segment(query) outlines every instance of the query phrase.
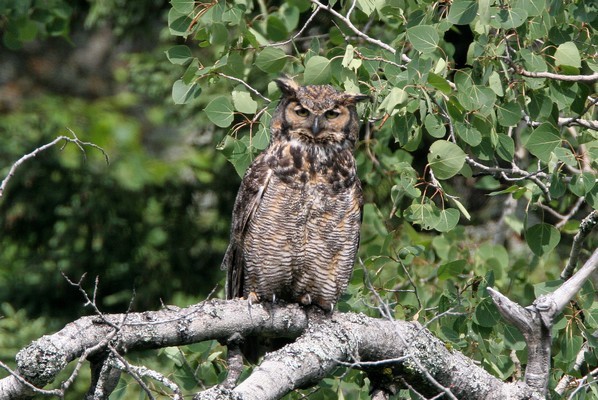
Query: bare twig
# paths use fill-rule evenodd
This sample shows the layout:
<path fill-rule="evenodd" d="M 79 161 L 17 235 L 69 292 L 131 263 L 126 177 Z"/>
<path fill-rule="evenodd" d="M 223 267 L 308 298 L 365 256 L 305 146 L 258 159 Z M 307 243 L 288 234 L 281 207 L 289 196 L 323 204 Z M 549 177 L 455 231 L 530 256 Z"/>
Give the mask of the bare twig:
<path fill-rule="evenodd" d="M 333 15 L 339 19 L 350 29 L 359 37 L 367 42 L 375 45 L 383 49 L 388 51 L 392 54 L 396 54 L 396 49 L 388 44 L 376 39 L 369 36 L 360 30 L 351 22 L 350 17 L 351 8 L 349 13 L 345 16 L 341 14 L 332 8 L 329 4 L 325 5 L 317 0 L 309 0 L 314 4 L 321 8 L 326 10 Z M 403 61 L 407 62 L 411 61 L 410 58 L 403 54 L 401 56 Z"/>
<path fill-rule="evenodd" d="M 79 140 L 73 131 L 67 128 L 73 136 L 73 138 L 66 136 L 60 136 L 48 143 L 35 149 L 35 150 L 19 158 L 11 167 L 7 175 L 1 183 L 0 186 L 0 198 L 2 198 L 5 189 L 10 179 L 14 176 L 17 169 L 26 161 L 37 156 L 40 153 L 56 145 L 62 141 L 65 142 L 61 149 L 63 149 L 66 144 L 73 143 L 85 154 L 84 146 L 87 146 L 95 148 L 101 151 L 104 156 L 107 163 L 109 163 L 109 159 L 107 153 L 99 146 L 90 142 L 83 142 Z"/>
<path fill-rule="evenodd" d="M 587 75 L 569 75 L 559 74 L 548 72 L 534 72 L 528 71 L 521 66 L 516 65 L 514 69 L 517 74 L 527 77 L 536 78 L 545 78 L 555 80 L 570 82 L 585 82 L 590 83 L 598 81 L 598 73 Z"/>
<path fill-rule="evenodd" d="M 590 214 L 581 221 L 578 233 L 575 235 L 572 246 L 569 259 L 561 275 L 561 279 L 566 280 L 570 278 L 577 265 L 577 262 L 580 254 L 583 241 L 598 223 L 598 210 L 593 210 Z"/>
<path fill-rule="evenodd" d="M 214 74 L 230 80 L 234 81 L 243 85 L 250 91 L 268 103 L 272 102 L 271 101 L 271 100 L 263 95 L 257 90 L 248 84 L 248 83 L 241 79 L 218 72 L 214 72 L 216 73 Z"/>
<path fill-rule="evenodd" d="M 144 366 L 135 366 L 130 363 L 112 347 L 110 346 L 111 353 L 115 358 L 111 364 L 115 367 L 129 373 L 140 385 L 150 399 L 154 398 L 148 386 L 143 382 L 142 378 L 146 377 L 158 382 L 173 392 L 171 396 L 172 400 L 182 400 L 183 398 L 182 392 L 178 385 L 160 373 Z"/>

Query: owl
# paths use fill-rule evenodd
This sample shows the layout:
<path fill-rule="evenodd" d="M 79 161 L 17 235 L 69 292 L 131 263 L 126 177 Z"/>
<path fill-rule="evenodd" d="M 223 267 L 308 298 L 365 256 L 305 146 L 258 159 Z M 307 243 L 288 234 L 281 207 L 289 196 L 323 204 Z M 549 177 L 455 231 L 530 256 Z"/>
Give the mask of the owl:
<path fill-rule="evenodd" d="M 356 257 L 361 219 L 362 197 L 361 185 L 357 176 L 353 151 L 358 135 L 359 123 L 355 105 L 369 96 L 339 92 L 329 85 L 301 86 L 287 76 L 275 81 L 283 94 L 271 121 L 269 146 L 256 158 L 245 173 L 234 205 L 230 242 L 221 267 L 227 270 L 227 299 L 243 297 L 251 302 L 283 300 L 304 305 L 314 305 L 331 312 L 348 284 Z"/>

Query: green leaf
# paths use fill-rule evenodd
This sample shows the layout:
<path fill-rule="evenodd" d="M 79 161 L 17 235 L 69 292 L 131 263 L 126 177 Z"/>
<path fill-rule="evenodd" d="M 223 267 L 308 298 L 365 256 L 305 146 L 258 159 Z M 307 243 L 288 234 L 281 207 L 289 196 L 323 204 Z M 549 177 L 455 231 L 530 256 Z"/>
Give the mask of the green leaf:
<path fill-rule="evenodd" d="M 415 203 L 408 207 L 404 213 L 404 217 L 409 221 L 421 225 L 422 228 L 428 230 L 434 229 L 438 225 L 439 219 L 439 210 L 435 205 L 428 203 L 423 204 L 419 203 Z"/>
<path fill-rule="evenodd" d="M 193 0 L 171 0 L 170 2 L 173 8 L 178 12 L 184 14 L 189 14 L 193 12 L 195 5 L 195 1 Z"/>
<path fill-rule="evenodd" d="M 287 28 L 285 24 L 281 19 L 274 15 L 270 15 L 267 20 L 267 34 L 268 38 L 275 41 L 279 41 L 283 40 L 287 38 L 288 34 Z"/>
<path fill-rule="evenodd" d="M 311 84 L 316 85 L 321 84 L 325 84 L 329 83 L 332 75 L 331 73 L 330 62 L 327 58 L 320 56 L 313 56 L 306 62 L 304 74 L 304 84 Z"/>
<path fill-rule="evenodd" d="M 244 175 L 246 169 L 251 163 L 253 159 L 253 156 L 251 152 L 243 141 L 234 138 L 227 134 L 225 138 L 218 146 L 217 149 L 221 151 L 234 167 L 240 177 Z"/>
<path fill-rule="evenodd" d="M 497 105 L 497 114 L 498 122 L 501 126 L 508 127 L 514 126 L 518 124 L 522 116 L 522 112 L 521 108 L 517 103 L 513 102 L 508 102 L 506 103 Z"/>
<path fill-rule="evenodd" d="M 559 132 L 551 123 L 542 123 L 539 127 L 535 128 L 528 138 L 524 145 L 532 154 L 544 162 L 548 162 L 552 152 L 561 142 L 561 137 L 559 136 Z"/>
<path fill-rule="evenodd" d="M 438 140 L 431 145 L 427 159 L 429 164 L 433 171 L 437 179 L 447 179 L 453 176 L 459 172 L 463 166 L 466 156 L 465 152 L 458 146 L 450 142 L 442 140 Z"/>
<path fill-rule="evenodd" d="M 181 79 L 179 79 L 173 84 L 172 91 L 172 98 L 175 104 L 186 104 L 191 100 L 197 98 L 201 92 L 200 86 L 195 82 L 187 84 Z"/>
<path fill-rule="evenodd" d="M 496 147 L 496 151 L 500 158 L 506 161 L 511 161 L 514 159 L 515 149 L 515 145 L 513 139 L 509 136 L 500 132 L 498 135 L 498 142 Z"/>
<path fill-rule="evenodd" d="M 476 308 L 473 317 L 474 322 L 478 325 L 490 328 L 501 322 L 501 317 L 496 307 L 492 301 L 487 299 L 479 303 Z"/>
<path fill-rule="evenodd" d="M 567 165 L 576 168 L 578 165 L 578 161 L 572 151 L 568 148 L 557 146 L 554 150 L 554 155 L 561 161 Z"/>
<path fill-rule="evenodd" d="M 448 208 L 440 211 L 439 220 L 437 224 L 434 229 L 440 232 L 446 232 L 450 231 L 455 228 L 458 222 L 459 222 L 460 214 L 458 210 L 453 208 Z"/>
<path fill-rule="evenodd" d="M 407 29 L 407 38 L 412 44 L 415 49 L 423 53 L 431 53 L 435 51 L 438 45 L 439 39 L 438 31 L 434 26 L 426 25 L 418 25 Z"/>
<path fill-rule="evenodd" d="M 191 51 L 188 46 L 184 45 L 178 45 L 172 47 L 165 52 L 168 59 L 172 64 L 179 65 L 183 65 L 190 61 L 192 57 Z"/>
<path fill-rule="evenodd" d="M 236 90 L 232 92 L 232 97 L 234 108 L 238 111 L 247 114 L 254 114 L 257 110 L 258 105 L 256 101 L 252 99 L 251 94 L 245 91 Z"/>
<path fill-rule="evenodd" d="M 538 16 L 542 14 L 547 8 L 546 0 L 516 0 L 513 6 L 517 8 L 526 10 L 530 17 L 534 16 Z"/>
<path fill-rule="evenodd" d="M 284 67 L 286 63 L 287 57 L 283 50 L 273 47 L 266 47 L 260 52 L 256 58 L 256 66 L 261 70 L 268 73 L 280 73 Z"/>
<path fill-rule="evenodd" d="M 404 103 L 408 100 L 408 96 L 407 92 L 402 89 L 397 87 L 393 87 L 390 92 L 381 103 L 378 109 L 379 113 L 383 111 L 389 114 L 393 111 L 395 107 Z"/>
<path fill-rule="evenodd" d="M 452 89 L 450 85 L 447 80 L 443 77 L 439 75 L 432 72 L 428 73 L 428 83 L 433 87 L 441 91 L 445 94 L 447 94 L 451 93 Z"/>
<path fill-rule="evenodd" d="M 447 20 L 451 23 L 457 25 L 466 25 L 471 23 L 476 18 L 478 9 L 478 2 L 473 0 L 455 0 L 452 4 L 448 14 Z"/>
<path fill-rule="evenodd" d="M 230 101 L 227 97 L 222 96 L 216 98 L 209 103 L 204 110 L 210 120 L 217 126 L 225 128 L 231 125 L 233 121 L 234 117 L 234 110 L 233 106 Z"/>
<path fill-rule="evenodd" d="M 529 15 L 525 9 L 517 8 L 506 8 L 500 10 L 497 15 L 500 23 L 500 27 L 504 29 L 513 29 L 523 25 Z"/>
<path fill-rule="evenodd" d="M 496 95 L 490 88 L 479 85 L 473 85 L 465 90 L 461 88 L 458 97 L 460 102 L 467 110 L 472 111 L 478 110 L 484 108 L 490 108 L 494 106 Z"/>
<path fill-rule="evenodd" d="M 545 223 L 541 223 L 533 226 L 525 231 L 525 238 L 532 252 L 538 256 L 542 256 L 553 250 L 560 240 L 560 232 L 552 225 Z"/>
<path fill-rule="evenodd" d="M 424 120 L 424 125 L 427 131 L 432 137 L 436 138 L 440 138 L 444 137 L 446 133 L 446 129 L 443 122 L 441 118 L 433 114 L 427 114 Z"/>
<path fill-rule="evenodd" d="M 467 263 L 466 260 L 461 259 L 453 261 L 440 265 L 437 271 L 437 276 L 439 280 L 444 280 L 458 277 L 462 272 Z"/>
<path fill-rule="evenodd" d="M 209 30 L 209 43 L 214 46 L 220 46 L 224 45 L 228 42 L 229 36 L 228 38 L 229 33 L 227 27 L 222 23 L 213 23 Z"/>
<path fill-rule="evenodd" d="M 584 196 L 592 190 L 596 182 L 597 176 L 590 172 L 584 172 L 580 174 L 574 175 L 570 183 L 569 188 L 571 192 L 580 197 Z"/>
<path fill-rule="evenodd" d="M 571 66 L 577 68 L 581 68 L 581 59 L 579 51 L 577 47 L 574 42 L 569 41 L 562 44 L 558 46 L 556 51 L 554 55 L 556 65 Z"/>
<path fill-rule="evenodd" d="M 455 123 L 455 130 L 458 136 L 464 141 L 468 144 L 473 147 L 478 146 L 482 141 L 482 134 L 475 128 L 469 124 Z"/>
<path fill-rule="evenodd" d="M 178 12 L 175 8 L 171 8 L 168 14 L 168 26 L 171 34 L 175 36 L 181 36 L 185 37 L 189 34 L 188 30 L 192 23 L 192 19 L 188 17 L 187 13 Z"/>

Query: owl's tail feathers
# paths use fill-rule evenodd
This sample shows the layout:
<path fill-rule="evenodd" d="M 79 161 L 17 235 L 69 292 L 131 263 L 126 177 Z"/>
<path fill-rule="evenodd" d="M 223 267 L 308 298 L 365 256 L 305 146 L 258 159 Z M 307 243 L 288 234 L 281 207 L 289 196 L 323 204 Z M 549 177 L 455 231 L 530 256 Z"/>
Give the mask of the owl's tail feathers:
<path fill-rule="evenodd" d="M 242 249 L 232 240 L 231 240 L 224 257 L 223 261 L 220 269 L 227 270 L 226 289 L 225 287 L 226 299 L 232 299 L 242 297 L 242 293 L 243 271 L 244 269 L 242 261 Z"/>

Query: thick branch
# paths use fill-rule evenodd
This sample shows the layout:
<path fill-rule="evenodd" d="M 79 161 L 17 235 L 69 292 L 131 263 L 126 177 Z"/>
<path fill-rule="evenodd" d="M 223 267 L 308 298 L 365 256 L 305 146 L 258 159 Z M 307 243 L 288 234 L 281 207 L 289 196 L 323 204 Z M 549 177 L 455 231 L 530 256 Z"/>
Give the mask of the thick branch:
<path fill-rule="evenodd" d="M 533 388 L 541 393 L 546 394 L 550 369 L 551 349 L 551 325 L 547 326 L 542 318 L 541 312 L 534 306 L 524 308 L 492 288 L 487 288 L 492 299 L 501 314 L 506 321 L 514 326 L 523 334 L 528 350 L 528 360 L 525 375 L 525 382 Z"/>
<path fill-rule="evenodd" d="M 102 318 L 118 327 L 118 332 L 113 341 L 114 346 L 121 352 L 150 348 L 158 348 L 195 343 L 211 339 L 226 339 L 234 334 L 265 333 L 278 336 L 297 337 L 307 326 L 306 314 L 297 306 L 277 306 L 272 308 L 255 305 L 249 311 L 247 301 L 223 301 L 211 300 L 183 309 L 164 309 L 159 311 L 138 313 L 105 315 L 101 317 L 84 317 L 67 325 L 60 331 L 52 335 L 44 336 L 19 352 L 16 357 L 18 367 L 15 373 L 40 388 L 51 382 L 68 363 L 78 358 L 87 349 L 103 341 L 117 329 L 106 323 Z M 12 375 L 0 380 L 0 399 L 31 399 L 33 391 Z"/>
<path fill-rule="evenodd" d="M 230 398 L 257 399 L 276 399 L 296 388 L 315 383 L 332 372 L 336 366 L 349 364 L 361 369 L 390 368 L 399 383 L 403 378 L 407 384 L 425 393 L 438 393 L 439 389 L 430 383 L 426 376 L 431 376 L 458 398 L 477 399 L 508 399 L 539 398 L 527 385 L 501 382 L 459 352 L 448 350 L 444 344 L 419 324 L 411 322 L 383 320 L 350 313 L 336 313 L 331 317 L 315 311 L 307 313 L 297 305 L 254 305 L 250 308 L 245 300 L 211 300 L 183 309 L 168 309 L 152 312 L 107 315 L 81 318 L 52 335 L 44 336 L 17 354 L 17 374 L 40 387 L 46 385 L 71 361 L 77 359 L 86 349 L 104 341 L 112 332 L 117 334 L 108 346 L 122 353 L 140 349 L 182 345 L 213 339 L 224 341 L 233 335 L 266 334 L 270 336 L 296 337 L 303 333 L 297 341 L 276 352 L 267 355 L 264 361 L 251 376 L 234 389 L 217 389 Z M 24 399 L 33 397 L 31 390 L 16 377 L 11 376 L 0 380 L 0 398 Z M 111 351 L 106 348 L 97 353 Z M 204 398 L 201 393 L 196 398 Z"/>
<path fill-rule="evenodd" d="M 501 314 L 506 320 L 520 330 L 524 336 L 528 349 L 528 362 L 525 377 L 526 383 L 542 393 L 546 393 L 548 383 L 551 355 L 551 331 L 554 321 L 579 291 L 585 282 L 598 267 L 598 248 L 578 272 L 553 292 L 539 297 L 532 305 L 525 308 L 512 301 L 492 288 L 487 289 Z"/>

